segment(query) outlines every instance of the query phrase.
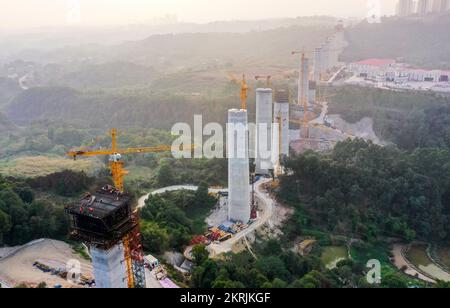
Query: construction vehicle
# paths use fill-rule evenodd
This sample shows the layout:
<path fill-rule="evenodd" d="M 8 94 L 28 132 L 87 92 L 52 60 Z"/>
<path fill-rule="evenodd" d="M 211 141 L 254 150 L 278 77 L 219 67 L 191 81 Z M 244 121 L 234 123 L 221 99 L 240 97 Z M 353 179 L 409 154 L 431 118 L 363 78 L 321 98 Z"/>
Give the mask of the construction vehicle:
<path fill-rule="evenodd" d="M 128 174 L 128 171 L 124 169 L 124 163 L 122 159 L 122 155 L 138 153 L 154 153 L 171 151 L 171 146 L 162 146 L 119 149 L 117 143 L 117 131 L 114 127 L 111 131 L 111 149 L 95 151 L 87 151 L 81 150 L 69 152 L 66 154 L 76 160 L 78 156 L 89 157 L 109 155 L 109 164 L 114 184 L 113 191 L 117 190 L 118 195 L 124 193 L 124 176 Z M 134 211 L 131 217 L 134 227 L 121 239 L 124 247 L 124 254 L 127 271 L 128 288 L 141 288 L 145 287 L 144 258 L 141 241 L 141 235 L 139 227 L 139 221 L 138 212 Z"/>
<path fill-rule="evenodd" d="M 240 81 L 230 73 L 229 75 L 231 80 L 232 81 L 236 84 L 241 86 L 240 99 L 241 97 L 241 109 L 243 110 L 247 110 L 247 106 L 248 92 L 250 89 L 246 81 L 246 77 L 244 73 L 241 81 Z"/>

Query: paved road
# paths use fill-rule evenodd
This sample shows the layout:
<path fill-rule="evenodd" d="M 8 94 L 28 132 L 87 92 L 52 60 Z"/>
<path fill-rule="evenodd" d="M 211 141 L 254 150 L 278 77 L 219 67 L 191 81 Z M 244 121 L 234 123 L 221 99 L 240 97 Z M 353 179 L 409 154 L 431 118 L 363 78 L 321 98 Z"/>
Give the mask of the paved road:
<path fill-rule="evenodd" d="M 146 288 L 163 288 L 161 284 L 159 282 L 154 276 L 150 270 L 146 268 L 145 271 L 146 284 Z"/>
<path fill-rule="evenodd" d="M 327 116 L 328 112 L 328 102 L 322 102 L 322 110 L 320 115 L 318 118 L 314 119 L 308 123 L 315 124 L 324 125 L 325 123 L 325 117 Z"/>
<path fill-rule="evenodd" d="M 209 246 L 212 256 L 215 256 L 224 253 L 231 252 L 234 245 L 244 237 L 252 233 L 270 221 L 274 212 L 274 202 L 268 194 L 266 194 L 263 190 L 261 186 L 271 181 L 271 179 L 262 179 L 255 183 L 255 196 L 260 200 L 260 204 L 262 211 L 261 217 L 245 230 L 237 234 L 227 241 L 217 244 L 212 244 Z M 142 208 L 150 195 L 157 195 L 172 191 L 185 190 L 196 191 L 199 187 L 191 185 L 181 185 L 177 186 L 172 186 L 159 189 L 143 196 L 138 201 L 138 208 Z M 213 193 L 217 193 L 221 191 L 227 191 L 227 189 L 210 189 L 209 191 Z"/>
<path fill-rule="evenodd" d="M 421 280 L 432 283 L 436 283 L 437 282 L 433 279 L 424 275 L 417 270 L 405 257 L 403 251 L 405 250 L 406 246 L 407 245 L 395 244 L 392 249 L 392 253 L 394 256 L 394 265 L 400 270 L 407 269 L 403 272 L 408 275 L 412 277 L 416 277 L 420 279 Z"/>
<path fill-rule="evenodd" d="M 232 247 L 244 237 L 245 237 L 269 222 L 269 224 L 274 212 L 274 202 L 269 195 L 264 192 L 262 188 L 263 185 L 271 181 L 271 179 L 262 179 L 255 183 L 255 192 L 256 196 L 260 201 L 260 205 L 262 209 L 262 214 L 258 220 L 256 221 L 248 228 L 237 234 L 230 239 L 226 241 L 219 244 L 212 244 L 208 247 L 210 251 L 212 257 L 218 256 L 223 253 L 227 253 L 232 251 Z"/>
<path fill-rule="evenodd" d="M 327 81 L 328 84 L 332 84 L 337 77 L 337 76 L 347 67 L 343 66 Z"/>

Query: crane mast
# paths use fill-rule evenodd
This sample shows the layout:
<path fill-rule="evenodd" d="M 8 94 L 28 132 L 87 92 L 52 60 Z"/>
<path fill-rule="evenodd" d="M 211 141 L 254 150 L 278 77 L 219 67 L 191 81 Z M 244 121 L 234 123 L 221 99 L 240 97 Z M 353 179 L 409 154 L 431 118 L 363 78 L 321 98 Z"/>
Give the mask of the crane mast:
<path fill-rule="evenodd" d="M 238 85 L 240 85 L 241 89 L 240 93 L 241 103 L 241 109 L 243 110 L 247 110 L 247 106 L 248 92 L 250 89 L 250 88 L 247 83 L 245 74 L 243 74 L 242 79 L 240 82 L 233 74 L 229 73 L 229 74 L 231 81 Z"/>
<path fill-rule="evenodd" d="M 109 155 L 109 164 L 115 188 L 122 193 L 124 192 L 124 177 L 129 173 L 124 167 L 124 163 L 121 155 L 137 153 L 153 153 L 171 151 L 171 146 L 165 146 L 131 148 L 119 149 L 117 143 L 117 129 L 113 128 L 110 133 L 111 137 L 111 149 L 107 150 L 91 151 L 73 151 L 66 154 L 75 160 L 79 156 L 89 157 Z M 135 223 L 136 227 L 121 239 L 124 247 L 124 260 L 127 272 L 127 280 L 129 288 L 144 287 L 145 283 L 145 277 L 143 266 L 143 259 L 142 246 L 140 238 L 139 221 L 137 211 L 132 214 L 132 219 Z"/>
<path fill-rule="evenodd" d="M 117 129 L 113 128 L 110 133 L 112 141 L 111 142 L 111 149 L 107 150 L 91 151 L 71 151 L 66 154 L 76 160 L 78 156 L 90 157 L 97 156 L 109 156 L 109 165 L 115 188 L 122 192 L 124 191 L 124 177 L 129 173 L 124 167 L 124 163 L 122 159 L 122 155 L 128 154 L 141 153 L 154 153 L 171 151 L 171 146 L 159 146 L 151 147 L 131 148 L 119 149 L 117 143 Z"/>

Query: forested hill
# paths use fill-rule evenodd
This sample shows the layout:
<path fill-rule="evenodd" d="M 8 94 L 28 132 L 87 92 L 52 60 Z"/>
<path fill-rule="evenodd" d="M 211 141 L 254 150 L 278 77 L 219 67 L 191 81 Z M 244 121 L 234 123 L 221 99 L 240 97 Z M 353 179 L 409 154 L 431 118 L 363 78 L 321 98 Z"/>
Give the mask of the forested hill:
<path fill-rule="evenodd" d="M 320 226 L 327 230 L 341 234 L 353 234 L 367 240 L 383 236 L 403 237 L 408 241 L 416 239 L 442 241 L 448 242 L 450 234 L 450 164 L 450 151 L 442 148 L 418 149 L 411 153 L 403 152 L 390 147 L 383 147 L 360 140 L 340 142 L 331 154 L 321 154 L 310 152 L 290 158 L 285 166 L 290 172 L 282 178 L 278 197 L 285 202 L 294 206 L 300 215 L 296 215 L 295 231 L 301 233 L 301 229 Z"/>
<path fill-rule="evenodd" d="M 3 132 L 7 132 L 14 128 L 14 126 L 8 119 L 4 114 L 0 113 L 0 135 Z"/>
<path fill-rule="evenodd" d="M 8 104 L 10 101 L 12 99 L 22 91 L 19 86 L 18 82 L 14 80 L 9 79 L 0 77 L 0 109 L 4 106 Z"/>
<path fill-rule="evenodd" d="M 293 26 L 264 31 L 258 31 L 246 33 L 195 33 L 155 35 L 141 41 L 130 42 L 118 47 L 112 54 L 119 59 L 127 58 L 143 63 L 155 65 L 162 64 L 169 66 L 182 66 L 196 64 L 203 65 L 207 63 L 227 63 L 234 65 L 264 64 L 269 65 L 295 65 L 299 60 L 289 54 L 292 50 L 304 48 L 306 46 L 320 46 L 333 31 L 333 26 Z"/>
<path fill-rule="evenodd" d="M 238 98 L 231 99 L 227 96 L 212 99 L 205 97 L 189 97 L 173 95 L 169 93 L 155 94 L 140 91 L 134 92 L 112 93 L 100 91 L 90 92 L 82 92 L 70 88 L 58 87 L 43 87 L 35 88 L 25 91 L 14 99 L 6 110 L 8 118 L 17 125 L 28 125 L 40 121 L 61 122 L 69 124 L 79 128 L 105 128 L 116 127 L 120 128 L 131 127 L 169 129 L 177 122 L 192 123 L 195 114 L 203 115 L 204 121 L 226 123 L 226 110 L 238 106 Z"/>
<path fill-rule="evenodd" d="M 387 18 L 383 19 L 381 23 L 372 23 L 362 22 L 351 28 L 347 29 L 346 34 L 349 45 L 343 56 L 343 60 L 348 61 L 353 61 L 366 58 L 395 58 L 421 67 L 438 68 L 450 68 L 450 14 L 441 16 L 432 16 L 425 18 Z"/>

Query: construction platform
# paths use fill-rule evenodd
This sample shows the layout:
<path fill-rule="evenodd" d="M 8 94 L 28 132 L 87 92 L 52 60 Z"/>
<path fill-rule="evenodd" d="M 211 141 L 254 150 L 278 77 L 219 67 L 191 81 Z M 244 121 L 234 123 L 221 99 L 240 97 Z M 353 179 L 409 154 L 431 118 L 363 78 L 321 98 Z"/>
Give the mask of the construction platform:
<path fill-rule="evenodd" d="M 69 218 L 72 239 L 83 242 L 89 245 L 103 249 L 108 249 L 122 241 L 124 237 L 132 231 L 136 226 L 136 221 L 132 218 L 131 197 L 108 185 L 99 190 L 94 193 L 88 193 L 79 201 L 65 207 L 65 211 Z"/>

